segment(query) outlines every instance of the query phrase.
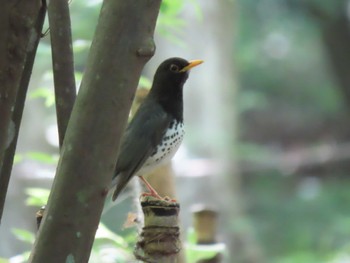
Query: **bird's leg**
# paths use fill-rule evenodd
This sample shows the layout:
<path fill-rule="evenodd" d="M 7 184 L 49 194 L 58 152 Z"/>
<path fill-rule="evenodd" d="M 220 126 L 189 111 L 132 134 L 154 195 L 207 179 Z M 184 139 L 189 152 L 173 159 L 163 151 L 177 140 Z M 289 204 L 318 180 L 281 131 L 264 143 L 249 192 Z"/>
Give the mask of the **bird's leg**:
<path fill-rule="evenodd" d="M 143 193 L 142 196 L 151 196 L 161 200 L 163 199 L 156 191 L 146 180 L 143 176 L 139 176 L 140 179 L 145 185 L 149 191 L 149 193 Z"/>

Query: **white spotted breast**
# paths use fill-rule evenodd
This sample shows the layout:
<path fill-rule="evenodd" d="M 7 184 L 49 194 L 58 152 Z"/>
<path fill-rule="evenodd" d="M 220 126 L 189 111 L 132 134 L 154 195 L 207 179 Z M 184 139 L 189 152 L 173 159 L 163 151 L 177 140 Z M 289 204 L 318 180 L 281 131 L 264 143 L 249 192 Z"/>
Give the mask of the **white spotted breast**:
<path fill-rule="evenodd" d="M 170 161 L 177 151 L 183 139 L 185 133 L 184 126 L 183 122 L 179 122 L 174 119 L 170 124 L 166 132 L 163 137 L 161 142 L 156 148 L 149 158 L 145 162 L 141 169 L 136 173 L 139 175 L 144 175 L 148 173 L 153 171 L 154 169 L 167 163 Z"/>

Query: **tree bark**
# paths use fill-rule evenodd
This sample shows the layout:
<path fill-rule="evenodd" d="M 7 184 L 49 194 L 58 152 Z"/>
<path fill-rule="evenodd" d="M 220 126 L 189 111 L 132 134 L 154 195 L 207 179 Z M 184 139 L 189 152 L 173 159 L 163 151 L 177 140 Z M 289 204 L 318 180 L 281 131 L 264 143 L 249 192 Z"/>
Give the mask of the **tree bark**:
<path fill-rule="evenodd" d="M 60 160 L 45 214 L 39 230 L 29 262 L 88 262 L 90 252 L 115 165 L 120 138 L 125 126 L 132 101 L 141 71 L 144 65 L 154 53 L 155 49 L 153 35 L 161 0 L 151 0 L 143 1 L 131 0 L 127 1 L 105 0 L 102 6 L 101 12 L 80 90 L 70 118 L 62 148 Z"/>
<path fill-rule="evenodd" d="M 59 141 L 60 148 L 62 146 L 64 137 L 68 123 L 76 96 L 76 89 L 74 73 L 74 64 L 72 44 L 71 24 L 69 10 L 68 1 L 56 0 L 50 0 L 48 7 L 48 12 L 50 31 L 52 54 L 52 58 L 54 81 L 55 91 L 56 111 L 58 127 Z"/>
<path fill-rule="evenodd" d="M 37 48 L 39 42 L 46 9 L 45 2 L 40 0 L 23 0 L 21 1 L 2 1 L 2 14 L 0 17 L 0 112 L 0 211 L 0 223 L 2 216 L 3 210 L 15 152 L 17 141 L 27 90 Z"/>
<path fill-rule="evenodd" d="M 180 208 L 179 203 L 170 202 L 163 200 L 154 199 L 153 197 L 142 197 L 141 202 L 142 210 L 144 214 L 144 226 L 141 233 L 139 235 L 138 240 L 134 252 L 135 257 L 143 262 L 152 263 L 162 262 L 163 263 L 173 263 L 177 262 L 178 253 L 181 251 L 180 230 L 178 223 L 178 216 Z"/>

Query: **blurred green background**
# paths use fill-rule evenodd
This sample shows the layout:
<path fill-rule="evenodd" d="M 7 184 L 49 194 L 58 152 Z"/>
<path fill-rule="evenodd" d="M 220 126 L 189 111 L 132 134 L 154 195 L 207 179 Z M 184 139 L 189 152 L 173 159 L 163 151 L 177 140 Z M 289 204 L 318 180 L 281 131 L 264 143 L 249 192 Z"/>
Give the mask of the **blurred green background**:
<path fill-rule="evenodd" d="M 218 241 L 227 244 L 224 262 L 321 263 L 337 263 L 350 262 L 350 203 L 349 178 L 350 145 L 348 139 L 350 132 L 349 110 L 350 106 L 350 32 L 349 24 L 350 4 L 349 0 L 220 0 L 216 1 L 194 0 L 163 0 L 155 37 L 157 48 L 156 54 L 146 66 L 142 86 L 148 85 L 158 64 L 168 57 L 178 56 L 190 59 L 204 59 L 205 63 L 193 71 L 186 85 L 184 97 L 185 103 L 186 140 L 173 161 L 184 234 L 191 228 L 191 207 L 198 203 L 215 208 L 219 214 Z M 0 256 L 10 262 L 23 262 L 19 255 L 30 249 L 31 235 L 20 230 L 35 232 L 34 214 L 46 194 L 36 190 L 30 192 L 32 205 L 26 205 L 27 188 L 50 188 L 58 155 L 52 80 L 50 43 L 48 36 L 43 38 L 39 47 L 22 125 L 16 160 L 0 232 Z M 104 239 L 114 240 L 112 247 L 100 242 L 100 246 L 111 250 L 95 249 L 90 262 L 127 262 L 134 238 L 134 229 L 120 230 L 128 212 L 134 210 L 127 195 L 119 205 L 123 213 L 113 214 L 113 208 L 103 216 L 103 222 L 119 236 L 107 230 L 101 234 Z M 81 78 L 97 19 L 101 2 L 97 0 L 74 0 L 70 3 L 73 32 L 76 75 L 78 83 Z M 27 239 L 26 244 L 17 238 Z"/>

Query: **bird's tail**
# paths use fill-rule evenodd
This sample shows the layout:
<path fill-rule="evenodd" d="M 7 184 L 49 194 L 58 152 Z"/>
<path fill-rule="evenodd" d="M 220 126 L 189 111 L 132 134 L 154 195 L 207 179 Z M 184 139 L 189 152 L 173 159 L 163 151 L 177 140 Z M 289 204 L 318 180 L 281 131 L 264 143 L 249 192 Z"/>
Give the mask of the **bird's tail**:
<path fill-rule="evenodd" d="M 112 198 L 113 201 L 115 201 L 119 195 L 122 190 L 122 189 L 123 188 L 119 187 L 119 183 L 116 187 L 116 188 L 113 193 Z"/>
<path fill-rule="evenodd" d="M 127 174 L 123 173 L 118 173 L 114 181 L 115 181 L 116 187 L 113 193 L 112 200 L 115 201 L 121 192 L 125 187 L 132 177 Z"/>

